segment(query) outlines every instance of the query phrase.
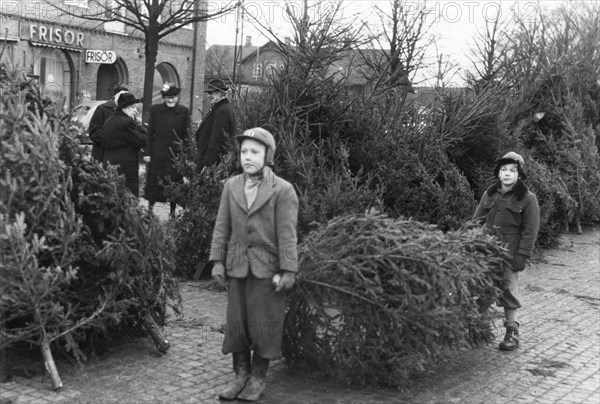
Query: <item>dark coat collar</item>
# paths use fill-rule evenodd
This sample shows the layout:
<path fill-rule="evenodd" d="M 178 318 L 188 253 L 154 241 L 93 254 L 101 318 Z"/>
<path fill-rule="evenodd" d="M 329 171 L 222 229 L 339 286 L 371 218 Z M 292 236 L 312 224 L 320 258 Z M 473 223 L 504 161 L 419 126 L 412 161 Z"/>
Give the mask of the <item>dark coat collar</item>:
<path fill-rule="evenodd" d="M 517 201 L 521 201 L 527 194 L 529 190 L 527 186 L 520 180 L 514 185 L 513 189 L 508 193 L 514 193 Z M 501 187 L 501 183 L 499 179 L 497 179 L 495 184 L 489 187 L 486 192 L 489 196 L 493 196 Z"/>
<path fill-rule="evenodd" d="M 224 98 L 212 106 L 211 111 L 214 110 L 220 106 L 224 104 L 229 103 L 229 99 L 228 98 Z"/>

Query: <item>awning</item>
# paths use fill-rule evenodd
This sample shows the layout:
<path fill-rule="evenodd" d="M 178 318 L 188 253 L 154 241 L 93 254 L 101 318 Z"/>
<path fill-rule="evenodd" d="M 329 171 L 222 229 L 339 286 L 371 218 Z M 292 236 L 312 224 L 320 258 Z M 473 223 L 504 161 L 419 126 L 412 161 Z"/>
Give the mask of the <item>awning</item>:
<path fill-rule="evenodd" d="M 61 49 L 76 52 L 83 52 L 83 49 L 70 47 L 67 46 L 57 45 L 46 43 L 33 41 L 29 41 L 29 43 L 35 46 L 46 47 Z"/>
<path fill-rule="evenodd" d="M 20 38 L 19 37 L 7 36 L 0 36 L 0 41 L 11 42 L 19 42 L 20 40 Z"/>

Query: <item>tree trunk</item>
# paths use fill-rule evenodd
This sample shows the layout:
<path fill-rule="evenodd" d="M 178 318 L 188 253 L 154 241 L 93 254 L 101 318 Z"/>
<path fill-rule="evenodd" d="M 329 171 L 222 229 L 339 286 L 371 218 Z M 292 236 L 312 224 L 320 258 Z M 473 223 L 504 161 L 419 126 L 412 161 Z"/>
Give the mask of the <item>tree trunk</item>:
<path fill-rule="evenodd" d="M 52 386 L 54 390 L 62 389 L 62 382 L 58 373 L 52 354 L 49 341 L 45 337 L 41 344 L 41 350 L 44 362 L 45 367 L 48 372 L 50 376 Z"/>
<path fill-rule="evenodd" d="M 163 337 L 158 326 L 150 314 L 146 313 L 142 318 L 142 323 L 144 327 L 147 331 L 153 340 L 158 350 L 162 353 L 166 353 L 170 346 L 169 341 Z"/>
<path fill-rule="evenodd" d="M 145 123 L 149 121 L 150 108 L 152 104 L 155 67 L 157 58 L 159 37 L 158 35 L 158 31 L 154 32 L 149 28 L 146 34 L 145 43 L 145 55 L 146 59 L 145 62 L 144 85 L 142 100 L 143 104 L 143 108 L 142 119 Z"/>

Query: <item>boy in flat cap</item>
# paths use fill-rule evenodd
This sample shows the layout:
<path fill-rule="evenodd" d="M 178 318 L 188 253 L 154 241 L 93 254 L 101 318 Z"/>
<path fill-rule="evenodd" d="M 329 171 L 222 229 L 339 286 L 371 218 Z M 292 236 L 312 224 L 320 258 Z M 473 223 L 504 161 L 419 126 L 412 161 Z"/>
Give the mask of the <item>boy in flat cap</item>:
<path fill-rule="evenodd" d="M 499 350 L 513 350 L 519 347 L 519 328 L 520 324 L 517 320 L 517 309 L 522 307 L 518 295 L 518 273 L 525 269 L 526 262 L 533 250 L 540 226 L 540 208 L 535 194 L 531 192 L 523 182 L 527 178 L 524 169 L 524 160 L 522 156 L 514 152 L 508 152 L 497 161 L 493 172 L 497 182 L 486 190 L 473 216 L 473 221 L 484 220 L 488 229 L 508 244 L 509 256 L 503 267 L 504 288 L 503 293 L 498 300 L 498 305 L 504 308 L 506 333 L 504 339 L 499 345 Z"/>

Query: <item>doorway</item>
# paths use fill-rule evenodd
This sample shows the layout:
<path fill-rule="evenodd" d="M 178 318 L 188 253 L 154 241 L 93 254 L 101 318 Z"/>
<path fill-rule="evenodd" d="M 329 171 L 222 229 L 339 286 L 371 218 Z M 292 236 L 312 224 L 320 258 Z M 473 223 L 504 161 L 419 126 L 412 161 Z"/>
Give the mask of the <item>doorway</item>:
<path fill-rule="evenodd" d="M 121 58 L 119 58 L 112 64 L 101 64 L 97 71 L 96 100 L 110 100 L 113 96 L 113 89 L 116 84 L 122 83 L 127 84 L 128 82 L 128 76 L 125 64 Z"/>

